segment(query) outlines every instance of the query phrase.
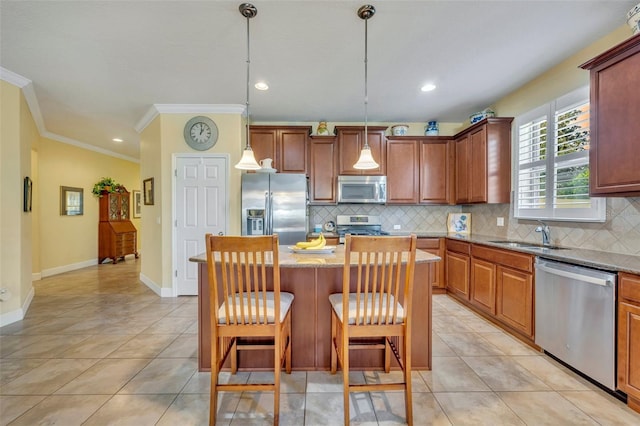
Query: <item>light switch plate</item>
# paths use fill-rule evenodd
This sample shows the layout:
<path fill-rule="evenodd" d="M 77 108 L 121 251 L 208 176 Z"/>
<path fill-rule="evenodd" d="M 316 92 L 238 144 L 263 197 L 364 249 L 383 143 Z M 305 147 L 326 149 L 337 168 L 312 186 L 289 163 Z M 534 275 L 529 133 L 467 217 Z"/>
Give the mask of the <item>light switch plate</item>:
<path fill-rule="evenodd" d="M 497 226 L 501 226 L 500 227 L 504 226 L 504 217 L 497 217 Z"/>

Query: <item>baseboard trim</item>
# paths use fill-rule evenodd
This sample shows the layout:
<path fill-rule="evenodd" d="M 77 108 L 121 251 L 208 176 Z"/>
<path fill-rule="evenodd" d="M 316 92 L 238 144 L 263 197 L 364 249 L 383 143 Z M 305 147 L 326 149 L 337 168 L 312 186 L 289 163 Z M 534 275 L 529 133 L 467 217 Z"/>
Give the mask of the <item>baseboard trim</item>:
<path fill-rule="evenodd" d="M 149 288 L 161 297 L 174 297 L 172 288 L 168 288 L 159 286 L 152 280 L 144 274 L 140 273 L 139 279 Z"/>
<path fill-rule="evenodd" d="M 1 327 L 23 320 L 26 312 L 27 312 L 33 299 L 35 294 L 33 286 L 32 286 L 23 304 L 22 308 L 17 309 L 13 311 L 2 314 L 0 314 L 0 327 Z"/>
<path fill-rule="evenodd" d="M 72 271 L 83 268 L 96 265 L 98 264 L 97 258 L 96 258 L 72 264 L 65 265 L 53 268 L 42 270 L 41 277 L 43 278 L 59 274 L 66 272 Z"/>

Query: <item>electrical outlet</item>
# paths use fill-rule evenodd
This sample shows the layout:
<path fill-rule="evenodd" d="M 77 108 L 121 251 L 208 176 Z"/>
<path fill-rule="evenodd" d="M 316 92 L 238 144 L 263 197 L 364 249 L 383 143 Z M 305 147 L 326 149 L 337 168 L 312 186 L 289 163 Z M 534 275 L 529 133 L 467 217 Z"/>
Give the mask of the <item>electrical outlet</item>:
<path fill-rule="evenodd" d="M 395 230 L 399 230 L 401 229 L 401 225 L 396 224 L 396 225 L 393 226 L 394 231 Z"/>
<path fill-rule="evenodd" d="M 504 226 L 504 217 L 497 217 L 497 226 L 502 227 Z"/>

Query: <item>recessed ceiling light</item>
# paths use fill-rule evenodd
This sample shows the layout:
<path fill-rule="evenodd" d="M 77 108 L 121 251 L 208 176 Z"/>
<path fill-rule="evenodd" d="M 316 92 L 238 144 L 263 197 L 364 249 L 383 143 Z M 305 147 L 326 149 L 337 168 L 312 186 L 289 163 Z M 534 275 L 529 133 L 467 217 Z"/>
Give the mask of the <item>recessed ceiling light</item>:
<path fill-rule="evenodd" d="M 120 143 L 121 142 L 123 142 L 123 139 L 119 138 L 113 138 L 112 141 Z"/>
<path fill-rule="evenodd" d="M 429 83 L 421 87 L 421 91 L 426 92 L 428 92 L 433 90 L 437 87 L 433 84 Z"/>
<path fill-rule="evenodd" d="M 255 84 L 255 88 L 262 91 L 268 90 L 269 87 L 267 83 L 265 82 L 258 82 Z"/>

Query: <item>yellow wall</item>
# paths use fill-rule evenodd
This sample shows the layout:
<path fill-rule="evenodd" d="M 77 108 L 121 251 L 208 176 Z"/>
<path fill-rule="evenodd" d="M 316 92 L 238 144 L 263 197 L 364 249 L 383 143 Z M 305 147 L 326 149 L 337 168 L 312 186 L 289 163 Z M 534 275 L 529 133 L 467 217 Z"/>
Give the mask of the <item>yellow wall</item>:
<path fill-rule="evenodd" d="M 17 312 L 22 316 L 22 311 L 32 294 L 31 276 L 32 260 L 31 251 L 32 213 L 23 211 L 23 178 L 31 175 L 30 150 L 37 133 L 33 131 L 35 125 L 20 89 L 4 81 L 0 81 L 0 230 L 0 287 L 8 291 L 3 295 L 4 301 L 0 303 L 0 314 L 6 319 L 5 315 Z"/>
<path fill-rule="evenodd" d="M 578 67 L 584 63 L 630 37 L 631 33 L 627 25 L 623 25 L 604 37 L 563 61 L 559 64 L 495 103 L 495 111 L 501 116 L 511 116 L 516 117 L 521 114 L 529 111 L 569 92 L 589 84 L 589 72 Z"/>
<path fill-rule="evenodd" d="M 155 205 L 143 207 L 143 235 L 142 246 L 144 253 L 141 272 L 144 280 L 149 279 L 153 285 L 163 288 L 171 288 L 173 284 L 173 206 L 174 158 L 176 154 L 186 153 L 213 154 L 230 154 L 229 180 L 229 191 L 230 199 L 228 224 L 229 234 L 240 234 L 240 208 L 241 204 L 239 200 L 241 172 L 233 167 L 239 160 L 244 146 L 243 121 L 240 114 L 205 114 L 217 124 L 219 134 L 218 141 L 214 147 L 204 152 L 194 150 L 185 143 L 183 133 L 185 124 L 196 114 L 163 114 L 157 117 L 141 133 L 141 178 L 155 177 Z"/>
<path fill-rule="evenodd" d="M 54 274 L 78 264 L 90 264 L 95 262 L 98 256 L 98 246 L 99 200 L 90 193 L 94 184 L 103 177 L 111 177 L 126 187 L 129 192 L 141 189 L 139 165 L 129 161 L 106 155 L 42 137 L 38 151 L 38 159 L 40 180 L 34 188 L 37 192 L 40 210 L 40 255 L 41 269 L 43 276 Z M 60 216 L 60 186 L 78 187 L 84 189 L 84 214 L 80 216 Z M 139 229 L 140 219 L 132 219 L 134 226 Z"/>
<path fill-rule="evenodd" d="M 161 218 L 161 190 L 162 186 L 161 177 L 162 164 L 161 159 L 161 122 L 162 118 L 158 115 L 143 131 L 140 136 L 140 180 L 154 177 L 154 205 L 142 205 L 141 232 L 141 248 L 142 252 L 141 273 L 142 278 L 148 285 L 153 284 L 161 287 L 162 279 L 162 255 L 163 237 L 161 225 L 156 222 Z"/>

